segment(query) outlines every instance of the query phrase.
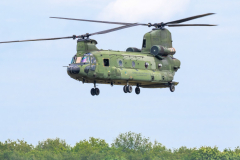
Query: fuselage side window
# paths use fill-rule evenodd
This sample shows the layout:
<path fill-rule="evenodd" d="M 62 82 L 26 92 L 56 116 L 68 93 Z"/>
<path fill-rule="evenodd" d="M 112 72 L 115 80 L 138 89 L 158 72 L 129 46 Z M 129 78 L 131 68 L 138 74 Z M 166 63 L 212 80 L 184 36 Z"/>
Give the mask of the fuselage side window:
<path fill-rule="evenodd" d="M 145 48 L 146 48 L 146 39 L 143 39 L 143 43 L 142 47 Z"/>
<path fill-rule="evenodd" d="M 109 59 L 104 59 L 103 58 L 104 66 L 109 66 Z"/>
<path fill-rule="evenodd" d="M 135 62 L 133 60 L 132 62 L 132 66 L 134 69 L 135 66 Z"/>
<path fill-rule="evenodd" d="M 122 60 L 119 60 L 119 67 L 122 67 L 123 65 L 123 64 Z"/>

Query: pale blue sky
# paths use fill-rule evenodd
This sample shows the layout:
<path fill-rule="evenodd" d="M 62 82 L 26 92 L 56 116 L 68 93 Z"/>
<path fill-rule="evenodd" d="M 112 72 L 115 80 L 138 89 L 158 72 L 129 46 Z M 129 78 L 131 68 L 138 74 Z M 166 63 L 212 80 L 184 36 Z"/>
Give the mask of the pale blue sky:
<path fill-rule="evenodd" d="M 64 17 L 133 22 L 154 22 L 170 21 L 200 14 L 212 12 L 218 14 L 188 22 L 218 24 L 218 27 L 191 27 L 167 28 L 172 32 L 173 44 L 177 51 L 175 57 L 181 61 L 181 69 L 177 72 L 174 80 L 180 82 L 173 94 L 167 89 L 141 89 L 141 95 L 123 93 L 122 86 L 98 85 L 102 93 L 97 97 L 93 97 L 89 94 L 93 84 L 82 84 L 70 78 L 67 74 L 65 66 L 69 64 L 72 56 L 76 53 L 76 40 L 65 40 L 4 44 L 0 44 L 0 66 L 1 70 L 0 87 L 0 141 L 22 139 L 35 145 L 40 140 L 59 137 L 66 140 L 69 144 L 73 145 L 80 140 L 87 139 L 91 136 L 104 139 L 110 143 L 120 133 L 130 131 L 141 133 L 152 140 L 157 140 L 169 148 L 176 148 L 182 146 L 192 147 L 209 146 L 217 146 L 221 149 L 229 147 L 233 148 L 240 145 L 240 106 L 239 77 L 240 59 L 239 50 L 240 0 L 234 0 L 147 0 L 148 4 L 141 0 L 71 0 L 44 0 L 40 1 L 24 0 L 20 1 L 14 0 L 0 0 L 0 41 L 68 36 L 78 34 L 91 33 L 115 27 L 118 25 L 110 25 L 73 21 L 50 19 L 49 16 L 60 16 Z M 99 49 L 125 50 L 130 46 L 141 48 L 142 36 L 152 28 L 140 26 L 107 34 L 90 37 L 97 40 Z"/>

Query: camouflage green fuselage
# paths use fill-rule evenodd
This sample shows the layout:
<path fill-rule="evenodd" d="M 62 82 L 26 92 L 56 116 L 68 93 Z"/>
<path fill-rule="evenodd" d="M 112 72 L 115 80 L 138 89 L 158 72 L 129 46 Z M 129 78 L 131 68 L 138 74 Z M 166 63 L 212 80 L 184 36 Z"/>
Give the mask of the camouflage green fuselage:
<path fill-rule="evenodd" d="M 175 58 L 171 55 L 164 56 L 160 59 L 150 54 L 150 50 L 153 45 L 161 45 L 170 48 L 172 47 L 171 33 L 167 29 L 163 30 L 154 30 L 145 34 L 144 37 L 142 50 L 137 52 L 128 52 L 105 50 L 98 50 L 96 46 L 97 42 L 94 40 L 79 40 L 77 46 L 77 53 L 74 58 L 72 62 L 68 68 L 68 72 L 69 76 L 76 80 L 83 81 L 87 83 L 95 83 L 108 84 L 112 83 L 116 85 L 126 85 L 128 81 L 129 85 L 137 85 L 137 83 L 140 87 L 151 88 L 163 88 L 168 87 L 168 83 L 174 83 L 175 85 L 179 84 L 176 82 L 172 82 L 176 71 L 180 68 L 180 61 Z M 84 60 L 87 58 L 89 60 Z"/>

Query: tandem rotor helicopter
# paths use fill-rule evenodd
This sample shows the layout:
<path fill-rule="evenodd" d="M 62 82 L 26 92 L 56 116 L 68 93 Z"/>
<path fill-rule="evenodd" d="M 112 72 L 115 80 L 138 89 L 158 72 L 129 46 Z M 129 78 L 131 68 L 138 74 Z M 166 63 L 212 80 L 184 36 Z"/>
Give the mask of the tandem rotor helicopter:
<path fill-rule="evenodd" d="M 171 27 L 194 26 L 217 26 L 210 24 L 182 24 L 180 23 L 211 15 L 215 13 L 208 13 L 165 23 L 153 23 L 155 24 L 113 22 L 107 21 L 102 21 L 56 17 L 49 17 L 52 18 L 70 20 L 93 22 L 111 24 L 118 24 L 122 26 L 94 33 L 87 33 L 79 36 L 75 35 L 66 37 L 24 40 L 0 42 L 1 43 L 26 42 L 31 41 L 57 40 L 62 39 L 77 39 L 77 52 L 73 57 L 71 63 L 67 68 L 67 72 L 70 77 L 76 80 L 81 81 L 84 83 L 93 83 L 94 85 L 90 92 L 92 96 L 99 95 L 100 91 L 96 86 L 97 83 L 102 84 L 119 85 L 123 85 L 123 91 L 126 93 L 131 93 L 134 88 L 131 86 L 136 86 L 135 91 L 136 94 L 140 94 L 140 87 L 145 88 L 170 88 L 171 93 L 175 91 L 175 86 L 179 84 L 173 80 L 174 76 L 178 69 L 180 69 L 180 61 L 172 56 L 177 52 L 172 46 L 172 39 L 170 31 L 165 28 L 166 26 Z M 154 27 L 151 31 L 145 34 L 143 38 L 142 49 L 139 49 L 134 47 L 130 47 L 125 51 L 100 50 L 96 47 L 97 41 L 93 39 L 89 39 L 90 36 L 103 34 L 123 29 L 138 26 L 140 25 L 150 27 Z"/>

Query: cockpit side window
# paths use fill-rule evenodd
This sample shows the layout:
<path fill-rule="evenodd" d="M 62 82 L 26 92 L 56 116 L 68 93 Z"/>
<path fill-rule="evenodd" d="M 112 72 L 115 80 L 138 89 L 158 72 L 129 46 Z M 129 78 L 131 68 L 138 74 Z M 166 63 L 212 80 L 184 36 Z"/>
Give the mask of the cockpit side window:
<path fill-rule="evenodd" d="M 92 64 L 96 64 L 96 58 L 92 56 L 91 57 L 91 62 Z"/>
<path fill-rule="evenodd" d="M 90 57 L 91 59 L 91 70 L 94 71 L 95 71 L 96 67 L 96 58 L 92 56 Z"/>
<path fill-rule="evenodd" d="M 75 55 L 72 59 L 71 64 L 76 62 L 77 56 Z"/>
<path fill-rule="evenodd" d="M 74 58 L 72 58 L 71 63 L 71 64 L 74 63 Z"/>

